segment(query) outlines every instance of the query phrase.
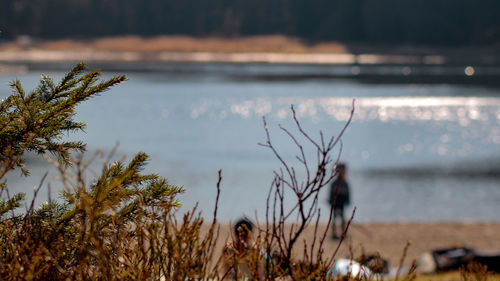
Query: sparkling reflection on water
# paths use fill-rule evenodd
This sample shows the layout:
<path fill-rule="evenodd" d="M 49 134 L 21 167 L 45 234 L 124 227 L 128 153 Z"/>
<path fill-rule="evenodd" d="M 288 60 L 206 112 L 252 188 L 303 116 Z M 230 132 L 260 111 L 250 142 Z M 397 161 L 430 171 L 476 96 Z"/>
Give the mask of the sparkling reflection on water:
<path fill-rule="evenodd" d="M 354 203 L 358 209 L 356 219 L 360 221 L 421 221 L 452 220 L 499 221 L 500 199 L 500 90 L 493 88 L 447 85 L 391 85 L 363 84 L 347 80 L 324 79 L 273 81 L 230 79 L 217 75 L 193 74 L 131 73 L 129 81 L 80 107 L 78 120 L 88 123 L 87 133 L 75 135 L 87 142 L 90 152 L 99 149 L 110 152 L 119 140 L 118 154 L 130 156 L 139 151 L 145 151 L 153 157 L 147 170 L 165 176 L 173 183 L 187 187 L 187 192 L 181 199 L 187 209 L 198 201 L 204 213 L 211 214 L 218 169 L 223 169 L 223 191 L 221 199 L 220 215 L 223 220 L 232 220 L 244 214 L 263 217 L 267 192 L 272 176 L 272 170 L 280 167 L 269 151 L 256 144 L 265 140 L 261 116 L 266 116 L 273 140 L 286 160 L 292 161 L 297 153 L 295 145 L 279 130 L 278 123 L 292 129 L 290 105 L 294 105 L 299 119 L 311 136 L 318 138 L 320 129 L 326 136 L 338 134 L 349 117 L 354 99 L 355 109 L 354 117 L 343 138 L 342 159 L 348 163 Z M 33 174 L 27 186 L 36 185 L 47 165 L 42 162 L 33 162 Z M 29 72 L 18 77 L 31 89 L 39 77 L 38 73 Z M 10 184 L 18 190 L 26 190 L 25 181 L 16 176 L 9 177 Z M 2 74 L 0 82 L 4 85 L 15 77 Z M 0 90 L 1 97 L 8 95 L 9 91 L 5 85 Z M 307 157 L 313 161 L 315 152 L 309 147 Z M 48 75 L 61 77 L 62 73 L 55 72 Z M 324 196 L 321 200 L 323 208 L 327 207 Z M 52 191 L 58 185 L 53 180 Z"/>

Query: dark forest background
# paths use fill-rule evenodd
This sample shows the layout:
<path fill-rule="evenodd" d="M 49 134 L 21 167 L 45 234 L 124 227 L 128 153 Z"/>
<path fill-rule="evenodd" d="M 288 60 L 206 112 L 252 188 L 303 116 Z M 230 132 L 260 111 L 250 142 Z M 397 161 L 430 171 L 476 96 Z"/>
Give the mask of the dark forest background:
<path fill-rule="evenodd" d="M 310 42 L 330 40 L 357 43 L 377 43 L 456 46 L 479 45 L 488 45 L 500 42 L 500 0 L 494 0 L 70 0 L 0 0 L 0 27 L 2 39 L 13 39 L 20 35 L 28 35 L 39 38 L 93 38 L 103 36 L 126 35 L 132 34 L 145 36 L 168 35 L 187 35 L 199 37 L 232 37 L 253 35 L 280 34 L 298 37 Z"/>

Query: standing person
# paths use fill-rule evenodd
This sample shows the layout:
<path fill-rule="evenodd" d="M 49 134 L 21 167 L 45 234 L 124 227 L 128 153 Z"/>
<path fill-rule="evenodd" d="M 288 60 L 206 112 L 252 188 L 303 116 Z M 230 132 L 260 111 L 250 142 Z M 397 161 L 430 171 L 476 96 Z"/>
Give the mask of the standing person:
<path fill-rule="evenodd" d="M 335 167 L 335 171 L 337 175 L 334 181 L 332 182 L 330 190 L 329 201 L 330 204 L 333 209 L 333 215 L 332 228 L 333 232 L 332 239 L 339 239 L 337 233 L 336 218 L 340 216 L 341 222 L 341 228 L 340 235 L 345 231 L 346 221 L 345 223 L 344 210 L 345 206 L 349 205 L 350 201 L 349 186 L 346 180 L 346 165 L 343 163 L 338 163 Z"/>

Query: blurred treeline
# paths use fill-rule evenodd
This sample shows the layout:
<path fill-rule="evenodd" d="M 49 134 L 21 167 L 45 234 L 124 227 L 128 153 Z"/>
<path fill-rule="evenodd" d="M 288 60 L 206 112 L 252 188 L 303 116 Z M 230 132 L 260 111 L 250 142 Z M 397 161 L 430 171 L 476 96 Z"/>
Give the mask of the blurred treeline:
<path fill-rule="evenodd" d="M 312 41 L 333 40 L 352 42 L 441 45 L 482 45 L 500 42 L 500 0 L 494 0 L 69 0 L 1 0 L 0 17 L 0 29 L 4 39 L 14 38 L 20 35 L 29 35 L 41 38 L 86 38 L 104 36 L 132 34 L 146 36 L 177 34 L 196 36 L 216 36 L 227 37 L 270 34 L 284 34 Z"/>

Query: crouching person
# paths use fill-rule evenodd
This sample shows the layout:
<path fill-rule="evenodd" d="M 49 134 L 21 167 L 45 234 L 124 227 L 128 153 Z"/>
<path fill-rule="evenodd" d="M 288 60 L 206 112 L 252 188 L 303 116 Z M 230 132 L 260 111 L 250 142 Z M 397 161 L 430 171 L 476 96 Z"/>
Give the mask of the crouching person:
<path fill-rule="evenodd" d="M 262 260 L 261 254 L 253 240 L 253 224 L 247 219 L 241 219 L 234 226 L 232 237 L 232 242 L 230 242 L 223 248 L 223 260 L 224 266 L 222 272 L 220 272 L 220 280 L 242 280 L 247 281 L 254 280 L 263 281 Z"/>

